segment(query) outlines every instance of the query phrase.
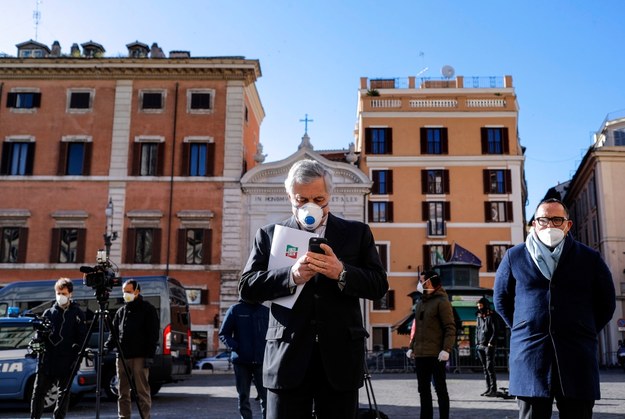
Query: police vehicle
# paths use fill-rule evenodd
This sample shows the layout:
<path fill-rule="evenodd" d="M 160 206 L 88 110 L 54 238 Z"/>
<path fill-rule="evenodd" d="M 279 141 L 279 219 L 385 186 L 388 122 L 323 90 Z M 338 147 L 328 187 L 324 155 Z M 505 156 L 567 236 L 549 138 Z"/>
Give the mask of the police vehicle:
<path fill-rule="evenodd" d="M 30 348 L 29 344 L 35 335 L 36 318 L 31 317 L 0 317 L 0 401 L 9 400 L 23 401 L 30 404 L 38 363 L 36 355 Z M 75 404 L 84 393 L 96 390 L 96 376 L 93 363 L 86 356 L 72 383 L 70 391 L 70 404 Z M 45 395 L 44 410 L 51 410 L 54 406 L 60 390 L 56 385 Z"/>

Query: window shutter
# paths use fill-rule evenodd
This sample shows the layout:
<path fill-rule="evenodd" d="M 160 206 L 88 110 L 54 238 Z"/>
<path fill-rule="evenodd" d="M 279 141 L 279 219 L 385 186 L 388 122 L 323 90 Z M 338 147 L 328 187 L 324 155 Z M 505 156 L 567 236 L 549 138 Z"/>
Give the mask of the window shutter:
<path fill-rule="evenodd" d="M 208 229 L 204 229 L 203 233 L 202 250 L 203 251 L 202 258 L 202 263 L 206 265 L 211 264 L 212 260 L 212 230 Z"/>
<path fill-rule="evenodd" d="M 431 266 L 430 265 L 430 246 L 428 245 L 423 245 L 422 250 L 423 248 L 423 271 L 429 270 Z"/>
<path fill-rule="evenodd" d="M 39 108 L 41 105 L 41 93 L 33 93 L 33 108 Z"/>
<path fill-rule="evenodd" d="M 450 192 L 450 187 L 449 170 L 443 170 L 443 190 L 445 194 L 451 193 Z"/>
<path fill-rule="evenodd" d="M 483 127 L 480 128 L 481 134 L 481 144 L 482 154 L 488 154 L 488 151 L 487 128 Z"/>
<path fill-rule="evenodd" d="M 505 178 L 505 183 L 506 193 L 512 193 L 511 173 L 511 170 L 507 169 L 509 170 L 505 170 L 504 174 Z"/>
<path fill-rule="evenodd" d="M 211 177 L 216 175 L 215 164 L 215 143 L 210 142 L 212 143 L 207 143 L 207 148 L 206 165 L 207 163 L 206 172 L 207 176 Z"/>
<path fill-rule="evenodd" d="M 2 157 L 0 165 L 0 174 L 3 175 L 7 175 L 9 171 L 11 150 L 12 148 L 12 143 L 8 142 L 3 142 L 2 147 Z"/>
<path fill-rule="evenodd" d="M 190 156 L 190 143 L 186 142 L 182 144 L 182 153 L 181 170 L 180 175 L 183 176 L 190 176 L 190 160 L 189 162 Z"/>
<path fill-rule="evenodd" d="M 141 143 L 139 142 L 134 142 L 132 146 L 133 148 L 132 164 L 130 176 L 138 176 L 140 175 L 141 153 Z M 134 260 L 134 256 L 133 255 L 132 260 Z"/>
<path fill-rule="evenodd" d="M 450 221 L 451 217 L 450 208 L 450 203 L 449 201 L 445 201 L 444 204 L 444 217 L 445 221 Z"/>
<path fill-rule="evenodd" d="M 386 222 L 393 222 L 393 202 L 388 202 L 387 205 L 387 217 Z"/>
<path fill-rule="evenodd" d="M 19 228 L 19 239 L 18 252 L 17 263 L 26 263 L 27 250 L 28 238 L 28 228 Z"/>
<path fill-rule="evenodd" d="M 66 142 L 61 142 L 60 144 L 59 151 L 57 173 L 58 176 L 62 176 L 67 174 L 67 161 L 68 143 Z M 54 263 L 51 258 L 51 263 Z"/>
<path fill-rule="evenodd" d="M 27 175 L 32 175 L 33 173 L 35 150 L 36 143 L 34 142 L 30 142 L 29 144 L 28 142 L 27 160 L 26 164 L 25 173 Z"/>
<path fill-rule="evenodd" d="M 7 102 L 6 107 L 9 108 L 15 108 L 17 103 L 17 93 L 11 92 L 10 91 L 7 95 Z"/>
<path fill-rule="evenodd" d="M 486 245 L 487 266 L 487 272 L 491 272 L 495 270 L 494 268 L 493 247 L 492 245 Z"/>
<path fill-rule="evenodd" d="M 386 154 L 392 154 L 393 150 L 392 149 L 393 138 L 392 133 L 392 128 L 386 128 L 385 131 L 386 152 Z"/>
<path fill-rule="evenodd" d="M 489 194 L 490 192 L 490 175 L 491 171 L 486 169 L 484 169 L 483 172 L 483 188 L 484 194 Z"/>
<path fill-rule="evenodd" d="M 373 202 L 369 201 L 368 202 L 368 222 L 373 222 Z"/>
<path fill-rule="evenodd" d="M 60 245 L 60 228 L 53 228 L 51 233 L 52 239 L 51 237 L 50 255 L 49 259 L 50 263 L 59 263 Z"/>
<path fill-rule="evenodd" d="M 492 222 L 491 207 L 491 202 L 489 201 L 485 201 L 484 204 L 484 216 L 485 222 Z"/>
<path fill-rule="evenodd" d="M 77 244 L 76 263 L 84 263 L 85 259 L 86 236 L 86 228 L 77 228 Z"/>
<path fill-rule="evenodd" d="M 429 204 L 427 201 L 423 201 L 422 204 L 422 221 L 428 221 L 429 219 Z"/>
<path fill-rule="evenodd" d="M 448 261 L 451 259 L 452 255 L 451 249 L 451 245 L 443 245 L 443 256 L 446 261 Z"/>
<path fill-rule="evenodd" d="M 157 171 L 156 175 L 159 176 L 163 176 L 164 171 L 165 149 L 166 144 L 167 143 L 163 142 L 157 144 L 157 157 L 158 161 L 157 162 Z"/>
<path fill-rule="evenodd" d="M 178 229 L 177 252 L 177 264 L 186 264 L 186 241 L 187 229 Z"/>
<path fill-rule="evenodd" d="M 125 262 L 131 264 L 136 262 L 135 256 L 136 248 L 135 250 L 136 242 L 136 228 L 128 228 L 126 231 L 126 258 Z"/>
<path fill-rule="evenodd" d="M 506 202 L 506 221 L 512 222 L 513 221 L 513 207 L 512 202 Z"/>
<path fill-rule="evenodd" d="M 372 179 L 373 183 L 372 188 L 372 194 L 379 194 L 381 193 L 380 182 L 380 173 L 381 171 L 376 170 L 372 172 Z"/>
<path fill-rule="evenodd" d="M 506 127 L 502 128 L 502 140 L 503 144 L 502 145 L 503 153 L 505 154 L 509 154 L 510 150 L 509 145 L 509 140 L 508 129 L 509 128 Z"/>
<path fill-rule="evenodd" d="M 427 130 L 425 127 L 421 127 L 420 130 L 420 153 L 423 154 L 427 154 Z"/>
<path fill-rule="evenodd" d="M 421 178 L 422 194 L 425 195 L 428 193 L 428 171 L 424 169 L 422 169 L 421 172 Z"/>
<path fill-rule="evenodd" d="M 161 257 L 161 229 L 156 227 L 153 231 L 152 257 L 150 263 L 155 264 L 160 263 Z"/>
<path fill-rule="evenodd" d="M 91 173 L 91 164 L 93 148 L 93 144 L 90 142 L 86 142 L 84 143 L 83 170 L 82 174 L 88 177 Z"/>
<path fill-rule="evenodd" d="M 448 154 L 448 132 L 447 128 L 442 128 L 441 131 L 441 150 L 442 154 Z"/>
<path fill-rule="evenodd" d="M 392 310 L 396 309 L 395 308 L 395 290 L 388 290 L 387 293 L 387 309 Z"/>
<path fill-rule="evenodd" d="M 387 194 L 389 194 L 389 195 L 393 193 L 393 172 L 392 170 L 388 170 L 386 171 L 387 179 Z"/>

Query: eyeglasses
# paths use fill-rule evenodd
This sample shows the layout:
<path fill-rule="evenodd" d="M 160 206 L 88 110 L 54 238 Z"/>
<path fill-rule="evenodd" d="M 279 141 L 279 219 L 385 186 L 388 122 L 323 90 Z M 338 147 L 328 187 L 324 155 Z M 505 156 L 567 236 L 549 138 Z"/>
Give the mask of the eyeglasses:
<path fill-rule="evenodd" d="M 560 227 L 566 221 L 568 221 L 568 219 L 563 217 L 538 217 L 535 219 L 539 226 L 540 226 L 544 227 L 549 225 L 549 221 L 555 227 Z"/>

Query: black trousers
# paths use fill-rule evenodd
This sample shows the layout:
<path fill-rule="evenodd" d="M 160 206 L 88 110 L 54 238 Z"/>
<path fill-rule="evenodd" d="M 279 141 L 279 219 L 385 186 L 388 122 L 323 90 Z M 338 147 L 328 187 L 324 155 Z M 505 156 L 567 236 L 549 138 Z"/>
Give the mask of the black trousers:
<path fill-rule="evenodd" d="M 433 383 L 438 398 L 439 414 L 440 419 L 449 419 L 450 401 L 446 384 L 446 363 L 438 361 L 437 357 L 417 357 L 415 360 L 416 372 L 418 383 L 418 390 L 420 397 L 420 419 L 433 419 L 433 405 L 431 387 Z"/>
<path fill-rule="evenodd" d="M 483 367 L 483 371 L 485 376 L 486 384 L 486 391 L 490 391 L 494 392 L 497 391 L 497 383 L 495 371 L 495 365 L 494 361 L 495 353 L 495 348 L 481 345 L 478 345 L 476 349 L 478 359 L 479 359 Z"/>
<path fill-rule="evenodd" d="M 358 405 L 358 389 L 346 391 L 337 391 L 333 389 L 327 379 L 317 345 L 316 345 L 303 382 L 299 387 L 291 389 L 267 389 L 267 419 L 311 419 L 314 410 L 316 419 L 352 419 L 356 417 Z"/>
<path fill-rule="evenodd" d="M 49 376 L 40 371 L 36 376 L 31 402 L 31 418 L 38 419 L 42 417 L 44 406 L 44 400 L 49 390 L 56 384 L 59 388 L 59 392 L 54 411 L 52 416 L 56 419 L 61 419 L 65 417 L 69 406 L 70 395 L 68 394 L 65 398 L 65 402 L 61 405 L 62 394 L 61 391 L 64 390 L 67 385 L 69 377 L 64 377 L 62 378 Z"/>

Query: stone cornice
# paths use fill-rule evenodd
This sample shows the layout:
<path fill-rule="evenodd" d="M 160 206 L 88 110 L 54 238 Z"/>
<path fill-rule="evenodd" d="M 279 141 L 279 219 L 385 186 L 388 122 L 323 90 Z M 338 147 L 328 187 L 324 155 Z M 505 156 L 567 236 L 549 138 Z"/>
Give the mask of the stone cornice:
<path fill-rule="evenodd" d="M 131 59 L 125 58 L 115 59 L 95 58 L 91 59 L 75 58 L 41 59 L 0 58 L 0 79 L 102 79 L 106 80 L 129 79 L 164 79 L 243 80 L 247 83 L 254 83 L 261 75 L 259 60 L 218 58 L 174 59 Z"/>

